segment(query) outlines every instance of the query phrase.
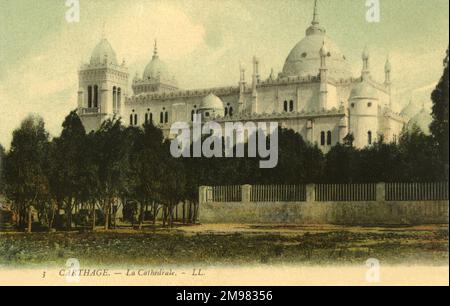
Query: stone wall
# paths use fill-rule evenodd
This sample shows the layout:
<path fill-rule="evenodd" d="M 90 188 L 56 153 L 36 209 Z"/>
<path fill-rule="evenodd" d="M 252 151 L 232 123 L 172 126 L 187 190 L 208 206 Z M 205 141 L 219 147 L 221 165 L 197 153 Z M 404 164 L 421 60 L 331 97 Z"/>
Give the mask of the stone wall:
<path fill-rule="evenodd" d="M 200 203 L 199 219 L 200 223 L 276 223 L 299 224 L 326 224 L 349 225 L 407 225 L 430 224 L 448 224 L 448 217 L 449 205 L 447 201 L 426 201 L 422 202 L 316 202 L 312 203 L 304 202 L 267 202 L 261 203 L 243 202 L 215 203 Z"/>
<path fill-rule="evenodd" d="M 409 225 L 432 224 L 448 224 L 449 216 L 449 201 L 386 201 L 384 194 L 384 184 L 377 184 L 377 201 L 335 201 L 323 202 L 315 201 L 314 189 L 308 184 L 306 202 L 279 202 L 275 201 L 259 202 L 251 202 L 248 195 L 249 189 L 248 184 L 243 188 L 242 202 L 216 202 L 208 196 L 208 187 L 200 187 L 200 194 L 199 223 L 236 223 L 259 224 L 269 223 L 300 224 L 326 224 L 366 226 L 371 225 Z"/>

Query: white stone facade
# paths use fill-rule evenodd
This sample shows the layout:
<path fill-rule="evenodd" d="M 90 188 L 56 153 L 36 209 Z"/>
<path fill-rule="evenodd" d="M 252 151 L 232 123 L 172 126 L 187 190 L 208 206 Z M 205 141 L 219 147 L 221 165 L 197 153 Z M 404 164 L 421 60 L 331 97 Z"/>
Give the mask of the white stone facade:
<path fill-rule="evenodd" d="M 254 57 L 251 81 L 247 83 L 246 72 L 241 67 L 239 85 L 226 87 L 191 90 L 179 89 L 174 76 L 170 75 L 166 65 L 159 57 L 156 43 L 153 57 L 145 69 L 142 77 L 135 75 L 131 85 L 133 93 L 127 94 L 129 76 L 124 64 L 118 65 L 114 52 L 106 39 L 102 40 L 93 52 L 90 64 L 83 66 L 79 73 L 80 79 L 78 104 L 80 115 L 87 131 L 98 129 L 102 121 L 115 115 L 122 117 L 124 124 L 141 125 L 150 120 L 164 131 L 164 135 L 168 137 L 171 124 L 178 121 L 191 122 L 194 113 L 201 113 L 206 120 L 213 119 L 221 123 L 231 121 L 277 121 L 281 127 L 293 129 L 309 141 L 317 144 L 325 153 L 336 143 L 341 143 L 350 132 L 354 138 L 354 145 L 359 148 L 372 144 L 381 136 L 388 142 L 395 141 L 406 123 L 406 118 L 392 111 L 391 80 L 391 67 L 389 61 L 385 62 L 385 81 L 379 83 L 370 76 L 370 57 L 367 50 L 363 51 L 362 74 L 357 77 L 352 76 L 347 60 L 334 42 L 328 37 L 324 28 L 320 25 L 316 5 L 311 26 L 307 29 L 305 38 L 296 45 L 286 59 L 283 70 L 276 77 L 273 73 L 264 81 L 259 74 L 259 60 Z M 99 94 L 95 106 L 93 96 L 89 97 L 89 86 L 98 86 Z"/>

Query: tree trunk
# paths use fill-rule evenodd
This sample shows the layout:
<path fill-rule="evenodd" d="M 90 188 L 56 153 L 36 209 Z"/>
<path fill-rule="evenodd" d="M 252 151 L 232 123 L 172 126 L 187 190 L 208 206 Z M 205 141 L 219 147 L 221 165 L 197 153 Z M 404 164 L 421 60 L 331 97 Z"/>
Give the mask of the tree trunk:
<path fill-rule="evenodd" d="M 163 221 L 163 227 L 167 226 L 166 225 L 166 221 L 167 209 L 165 205 L 163 207 L 163 219 L 162 217 Z"/>
<path fill-rule="evenodd" d="M 169 207 L 169 227 L 172 228 L 173 226 L 173 214 L 174 208 L 172 204 L 170 204 Z"/>
<path fill-rule="evenodd" d="M 143 226 L 144 218 L 144 205 L 143 203 L 139 203 L 139 230 L 141 230 Z"/>
<path fill-rule="evenodd" d="M 28 220 L 27 233 L 31 233 L 32 231 L 32 206 L 29 206 L 28 211 Z"/>
<path fill-rule="evenodd" d="M 153 213 L 152 211 L 153 217 L 153 225 L 156 225 L 157 209 L 157 205 L 155 201 L 153 203 Z"/>
<path fill-rule="evenodd" d="M 199 203 L 195 202 L 194 203 L 194 213 L 193 224 L 197 224 L 198 217 Z"/>
<path fill-rule="evenodd" d="M 95 231 L 96 223 L 96 205 L 94 201 L 92 204 L 92 231 Z"/>
<path fill-rule="evenodd" d="M 105 219 L 105 223 L 104 227 L 105 231 L 107 231 L 109 230 L 110 214 L 110 209 L 111 203 L 110 199 L 108 199 L 106 205 L 103 207 L 105 207 L 104 211 Z"/>
<path fill-rule="evenodd" d="M 183 214 L 182 219 L 183 224 L 186 224 L 186 201 L 183 201 L 182 214 Z"/>
<path fill-rule="evenodd" d="M 52 202 L 52 206 L 51 215 L 49 223 L 49 231 L 51 231 L 53 227 L 55 216 L 55 212 L 56 208 L 53 201 Z"/>

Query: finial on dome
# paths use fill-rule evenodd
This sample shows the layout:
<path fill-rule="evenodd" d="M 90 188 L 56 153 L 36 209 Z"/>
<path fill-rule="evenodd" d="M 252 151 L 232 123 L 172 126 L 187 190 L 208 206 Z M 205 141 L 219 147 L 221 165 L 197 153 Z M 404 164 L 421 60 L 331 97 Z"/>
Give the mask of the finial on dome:
<path fill-rule="evenodd" d="M 386 59 L 385 68 L 385 72 L 391 72 L 392 67 L 391 66 L 390 59 L 390 55 L 388 54 Z"/>
<path fill-rule="evenodd" d="M 158 56 L 158 50 L 157 39 L 155 39 L 154 42 L 154 47 L 153 58 L 158 58 L 159 54 Z"/>
<path fill-rule="evenodd" d="M 315 34 L 325 34 L 326 32 L 325 28 L 321 26 L 320 25 L 319 19 L 318 4 L 318 0 L 315 0 L 314 3 L 313 20 L 312 18 L 311 26 L 308 27 L 306 31 L 306 34 L 307 36 Z"/>
<path fill-rule="evenodd" d="M 366 45 L 362 54 L 363 65 L 362 76 L 363 79 L 367 79 L 368 78 L 370 74 L 369 59 L 369 53 L 368 46 Z"/>
<path fill-rule="evenodd" d="M 318 11 L 317 0 L 315 0 L 314 3 L 314 7 L 313 16 L 312 25 L 318 25 L 319 23 L 319 15 Z"/>
<path fill-rule="evenodd" d="M 323 41 L 322 46 L 320 50 L 320 54 L 322 57 L 326 57 L 328 54 L 328 50 L 326 46 L 325 39 L 323 39 Z"/>
<path fill-rule="evenodd" d="M 369 59 L 370 53 L 369 55 L 369 50 L 367 45 L 366 44 L 362 54 L 362 59 L 365 60 Z"/>
<path fill-rule="evenodd" d="M 102 30 L 101 37 L 102 39 L 106 39 L 106 23 L 107 22 L 103 21 Z"/>

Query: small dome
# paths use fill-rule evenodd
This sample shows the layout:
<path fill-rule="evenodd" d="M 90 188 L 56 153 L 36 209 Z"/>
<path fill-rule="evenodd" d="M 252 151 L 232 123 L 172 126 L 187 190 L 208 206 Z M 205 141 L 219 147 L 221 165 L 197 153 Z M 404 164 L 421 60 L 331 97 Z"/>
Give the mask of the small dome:
<path fill-rule="evenodd" d="M 429 125 L 431 124 L 432 120 L 431 112 L 430 112 L 423 107 L 422 108 L 419 113 L 412 117 L 408 124 L 408 129 L 411 130 L 413 126 L 416 126 L 420 128 L 423 133 L 428 134 L 430 133 Z"/>
<path fill-rule="evenodd" d="M 199 108 L 199 110 L 203 117 L 206 118 L 224 117 L 225 112 L 223 102 L 220 98 L 215 95 L 211 93 L 208 96 L 204 97 Z"/>
<path fill-rule="evenodd" d="M 378 96 L 375 89 L 367 80 L 363 80 L 354 86 L 352 90 L 350 95 L 350 99 L 378 99 Z"/>
<path fill-rule="evenodd" d="M 116 54 L 111 45 L 106 38 L 103 38 L 96 46 L 93 51 L 91 56 L 90 63 L 91 65 L 95 65 L 104 64 L 106 59 L 108 64 L 112 64 L 116 65 L 118 64 Z"/>
<path fill-rule="evenodd" d="M 146 81 L 148 80 L 153 81 L 161 82 L 169 84 L 173 86 L 177 85 L 174 77 L 170 73 L 168 67 L 165 62 L 160 59 L 158 53 L 158 48 L 156 40 L 155 41 L 154 50 L 153 54 L 152 59 L 148 64 L 145 69 L 143 75 L 143 80 Z"/>
<path fill-rule="evenodd" d="M 199 110 L 220 110 L 224 111 L 224 107 L 223 102 L 220 98 L 215 95 L 211 93 L 202 100 Z"/>
<path fill-rule="evenodd" d="M 169 80 L 171 79 L 167 65 L 157 57 L 153 57 L 153 58 L 150 62 L 146 67 L 144 71 L 143 78 L 145 80 L 152 79 Z"/>

